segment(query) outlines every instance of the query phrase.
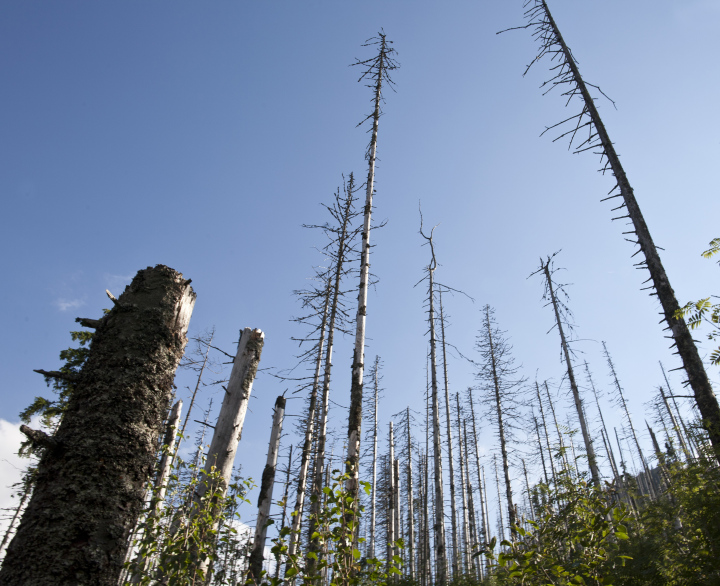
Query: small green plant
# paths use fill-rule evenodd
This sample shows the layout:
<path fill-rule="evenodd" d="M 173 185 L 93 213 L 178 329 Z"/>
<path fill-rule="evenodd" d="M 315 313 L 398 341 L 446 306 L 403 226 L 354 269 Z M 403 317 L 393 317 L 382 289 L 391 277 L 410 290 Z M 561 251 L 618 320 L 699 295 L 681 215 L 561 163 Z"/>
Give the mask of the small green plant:
<path fill-rule="evenodd" d="M 176 473 L 170 477 L 171 486 L 175 486 L 165 501 L 177 503 L 177 507 L 159 505 L 154 494 L 137 529 L 141 536 L 132 543 L 136 554 L 133 560 L 127 563 L 127 584 L 162 584 L 182 586 L 206 584 L 208 578 L 203 568 L 212 568 L 219 558 L 219 552 L 242 545 L 234 522 L 240 518 L 236 508 L 239 502 L 250 503 L 246 496 L 248 490 L 253 487 L 252 480 L 237 479 L 229 488 L 227 496 L 222 495 L 222 474 L 213 468 L 209 473 L 200 473 L 200 464 L 187 467 L 192 474 L 189 482 L 181 485 Z M 202 484 L 207 485 L 208 489 L 201 498 L 197 498 L 197 488 Z M 228 574 L 228 568 L 223 567 L 221 573 Z"/>
<path fill-rule="evenodd" d="M 320 551 L 300 552 L 291 556 L 287 555 L 286 537 L 291 533 L 291 527 L 284 527 L 273 541 L 275 545 L 271 550 L 278 560 L 284 558 L 287 563 L 284 579 L 279 578 L 263 579 L 263 583 L 276 586 L 289 581 L 299 581 L 306 586 L 316 586 L 322 583 L 323 576 L 327 574 L 330 586 L 355 586 L 368 585 L 383 586 L 398 579 L 401 575 L 401 558 L 396 555 L 388 563 L 378 558 L 364 558 L 357 546 L 366 540 L 357 537 L 358 524 L 364 510 L 345 487 L 349 474 L 334 470 L 332 485 L 323 489 L 324 506 L 314 519 L 316 530 L 312 536 Z M 370 483 L 360 482 L 366 493 L 370 493 Z M 403 540 L 394 542 L 397 548 L 403 548 Z M 247 586 L 255 584 L 250 577 Z"/>
<path fill-rule="evenodd" d="M 686 319 L 688 327 L 692 330 L 696 329 L 701 326 L 703 322 L 710 326 L 711 330 L 707 336 L 709 340 L 714 341 L 720 338 L 720 303 L 714 304 L 710 302 L 711 297 L 706 297 L 694 302 L 689 302 L 675 312 L 676 319 Z M 720 252 L 720 238 L 715 238 L 709 243 L 710 248 L 702 253 L 702 256 L 709 259 Z M 715 365 L 720 365 L 720 346 L 711 352 L 710 359 L 711 363 Z"/>
<path fill-rule="evenodd" d="M 526 521 L 526 527 L 514 526 L 515 540 L 501 542 L 502 550 L 496 553 L 497 540 L 493 537 L 483 553 L 496 564 L 494 577 L 498 585 L 567 586 L 579 585 L 608 586 L 614 583 L 612 578 L 617 567 L 623 566 L 630 557 L 622 554 L 620 544 L 629 539 L 625 524 L 629 514 L 624 505 L 612 502 L 608 493 L 584 481 L 566 477 L 553 492 L 550 502 L 539 510 L 536 521 Z"/>

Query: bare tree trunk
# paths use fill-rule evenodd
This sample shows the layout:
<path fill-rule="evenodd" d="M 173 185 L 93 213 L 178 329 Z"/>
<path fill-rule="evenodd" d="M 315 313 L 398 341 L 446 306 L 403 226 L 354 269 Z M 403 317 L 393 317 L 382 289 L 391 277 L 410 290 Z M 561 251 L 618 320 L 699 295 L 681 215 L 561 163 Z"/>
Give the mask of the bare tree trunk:
<path fill-rule="evenodd" d="M 286 526 L 286 519 L 287 507 L 289 495 L 290 477 L 292 462 L 293 445 L 289 445 L 289 453 L 286 474 L 286 478 L 282 502 L 283 504 L 281 519 L 280 533 Z M 281 562 L 281 554 L 276 554 L 276 564 L 274 577 L 277 579 L 279 578 Z"/>
<path fill-rule="evenodd" d="M 479 456 L 478 439 L 476 424 L 476 420 L 474 412 L 474 402 L 470 388 L 468 388 L 468 402 L 470 406 L 473 435 L 474 450 L 480 500 L 481 514 L 481 533 L 480 531 L 481 544 L 484 548 L 489 541 L 488 522 L 486 511 L 485 498 L 483 492 L 483 480 L 481 477 L 481 468 Z M 489 574 L 490 562 L 489 558 L 485 557 L 486 565 Z"/>
<path fill-rule="evenodd" d="M 654 491 L 650 482 L 650 473 L 636 434 L 628 408 L 625 399 L 623 391 L 618 379 L 613 362 L 607 349 L 605 342 L 603 344 L 604 353 L 607 360 L 620 401 L 622 407 L 628 422 L 634 441 L 637 451 L 648 480 L 648 491 L 653 500 L 655 497 Z"/>
<path fill-rule="evenodd" d="M 463 481 L 467 488 L 468 504 L 468 513 L 470 525 L 470 536 L 471 540 L 468 546 L 468 554 L 470 557 L 472 572 L 482 581 L 483 575 L 482 565 L 478 557 L 474 555 L 474 549 L 484 543 L 481 534 L 485 532 L 479 529 L 477 519 L 474 501 L 472 484 L 470 478 L 469 450 L 468 445 L 466 419 L 463 423 L 464 454 L 463 458 L 465 463 L 465 474 Z M 484 516 L 484 510 L 481 514 L 481 518 Z"/>
<path fill-rule="evenodd" d="M 430 361 L 432 401 L 433 440 L 434 466 L 435 518 L 434 527 L 436 559 L 436 583 L 440 586 L 444 586 L 448 581 L 444 515 L 443 481 L 442 464 L 441 438 L 436 360 L 436 342 L 434 304 L 434 271 L 436 267 L 435 255 L 432 246 L 432 231 L 430 237 L 426 237 L 421 233 L 428 241 L 431 247 L 432 257 L 428 269 L 428 299 L 429 307 L 428 316 L 430 335 Z"/>
<path fill-rule="evenodd" d="M 308 471 L 314 437 L 314 428 L 316 416 L 317 401 L 324 346 L 331 293 L 330 278 L 328 274 L 323 313 L 321 321 L 313 382 L 308 410 L 304 440 L 298 477 L 298 483 L 292 521 L 292 529 L 289 537 L 288 550 L 288 557 L 296 555 L 304 507 L 304 502 L 307 485 Z"/>
<path fill-rule="evenodd" d="M 368 557 L 375 558 L 375 536 L 376 514 L 377 467 L 377 448 L 378 426 L 377 413 L 378 407 L 379 385 L 378 374 L 379 358 L 377 355 L 375 360 L 374 393 L 373 428 L 372 469 L 371 513 L 370 520 L 370 533 Z"/>
<path fill-rule="evenodd" d="M 513 501 L 512 489 L 509 472 L 509 466 L 507 449 L 503 419 L 503 411 L 501 401 L 501 394 L 500 383 L 497 366 L 497 362 L 492 332 L 490 312 L 490 308 L 486 304 L 485 309 L 485 325 L 487 332 L 487 338 L 489 346 L 489 354 L 491 361 L 492 377 L 494 385 L 494 395 L 498 425 L 500 444 L 508 507 L 508 518 L 510 533 L 514 536 L 517 523 Z"/>
<path fill-rule="evenodd" d="M 408 536 L 409 562 L 408 566 L 409 570 L 409 577 L 412 582 L 415 578 L 415 536 L 413 490 L 412 463 L 412 445 L 410 427 L 410 417 L 409 406 L 406 410 L 407 438 L 408 463 L 407 472 L 407 479 L 408 493 L 407 497 L 408 509 Z"/>
<path fill-rule="evenodd" d="M 394 553 L 395 530 L 396 528 L 395 522 L 396 518 L 395 511 L 395 493 L 394 460 L 394 445 L 393 422 L 389 422 L 389 444 L 388 467 L 387 519 L 386 552 L 386 567 L 388 571 L 391 566 Z"/>
<path fill-rule="evenodd" d="M 496 485 L 498 500 L 498 523 L 500 534 L 501 540 L 505 540 L 504 527 L 504 519 L 502 507 L 502 500 L 500 487 L 500 483 L 497 465 L 497 459 L 494 454 L 493 459 L 496 481 Z M 509 514 L 514 514 L 514 508 L 510 500 L 510 510 Z"/>
<path fill-rule="evenodd" d="M 399 459 L 395 458 L 393 465 L 393 498 L 394 504 L 393 508 L 394 512 L 394 542 L 402 538 L 401 510 L 400 503 L 400 484 L 399 463 Z M 399 547 L 395 545 L 393 548 L 393 556 L 400 556 L 400 551 Z"/>
<path fill-rule="evenodd" d="M 258 329 L 245 328 L 241 334 L 236 355 L 227 388 L 215 427 L 201 479 L 195 492 L 191 517 L 196 514 L 206 492 L 219 492 L 224 498 L 230 483 L 236 454 L 242 431 L 254 380 L 257 372 L 264 343 L 264 333 Z M 204 557 L 200 559 L 193 559 L 193 565 L 206 576 L 210 559 Z M 220 473 L 219 485 L 210 477 L 214 473 Z"/>
<path fill-rule="evenodd" d="M 167 483 L 174 457 L 176 453 L 175 442 L 178 430 L 178 422 L 180 418 L 183 401 L 176 402 L 171 411 L 166 426 L 166 431 L 162 448 L 162 454 L 154 484 L 154 489 L 151 499 L 148 513 L 148 517 L 155 516 L 160 503 L 164 501 L 167 488 Z M 130 580 L 132 584 L 139 584 L 147 569 L 149 560 L 140 554 L 139 555 L 137 568 Z"/>
<path fill-rule="evenodd" d="M 549 268 L 550 260 L 545 263 L 541 262 L 541 267 L 545 276 L 551 302 L 553 307 L 566 365 L 568 377 L 580 425 L 593 483 L 600 488 L 600 477 L 593 445 L 583 411 L 582 404 L 578 388 L 576 383 L 568 346 L 562 325 L 558 304 L 553 286 L 553 282 Z"/>
<path fill-rule="evenodd" d="M 539 446 L 542 468 L 546 486 L 550 488 L 549 476 L 548 476 L 542 441 L 539 430 L 539 425 L 536 417 L 533 411 L 532 417 Z M 550 459 L 552 456 L 550 453 Z"/>
<path fill-rule="evenodd" d="M 249 561 L 250 567 L 250 574 L 258 585 L 262 580 L 262 567 L 264 559 L 264 552 L 271 504 L 281 436 L 285 410 L 286 400 L 284 396 L 279 396 L 275 404 L 273 422 L 267 457 L 266 465 L 263 471 L 258 504 L 258 509 L 253 546 Z"/>
<path fill-rule="evenodd" d="M 171 396 L 174 374 L 187 341 L 186 334 L 196 295 L 181 274 L 163 265 L 140 271 L 108 314 L 99 321 L 86 363 L 74 383 L 74 389 L 57 432 L 52 437 L 24 428 L 46 448 L 39 463 L 34 491 L 0 570 L 0 584 L 9 586 L 116 585 L 121 573 L 128 544 L 127 538 L 143 506 L 144 487 L 154 467 L 158 440 Z"/>
<path fill-rule="evenodd" d="M 391 55 L 393 49 L 389 48 L 385 35 L 380 32 L 378 42 L 380 46 L 378 56 L 366 64 L 370 67 L 364 75 L 370 75 L 374 81 L 374 109 L 371 116 L 373 122 L 370 142 L 367 155 L 368 169 L 361 250 L 360 277 L 356 318 L 356 330 L 352 369 L 350 406 L 348 422 L 347 469 L 348 476 L 347 488 L 353 498 L 357 499 L 358 491 L 359 463 L 362 415 L 362 403 L 364 372 L 364 366 L 369 268 L 371 220 L 373 201 L 376 156 L 379 120 L 381 114 L 382 86 L 384 80 L 388 80 L 387 71 L 395 67 Z"/>
<path fill-rule="evenodd" d="M 207 346 L 201 369 L 200 369 L 196 383 L 184 421 L 179 433 L 179 438 L 175 446 L 175 449 L 173 453 L 173 463 L 177 455 L 184 436 L 185 430 L 190 417 L 201 382 L 203 374 L 207 364 L 210 347 L 214 338 L 215 331 L 213 327 Z"/>
<path fill-rule="evenodd" d="M 463 440 L 461 432 L 461 424 L 460 420 L 461 412 L 458 392 L 456 395 L 457 421 L 457 428 L 459 448 L 460 475 L 461 481 L 462 515 L 462 526 L 463 548 L 462 552 L 463 566 L 462 571 L 464 575 L 470 573 L 470 540 L 469 531 L 468 502 L 465 481 L 465 460 L 463 446 Z"/>
<path fill-rule="evenodd" d="M 453 446 L 452 437 L 448 379 L 445 327 L 445 319 L 442 302 L 442 291 L 439 290 L 440 316 L 442 348 L 443 368 L 445 399 L 448 458 L 451 504 L 451 517 L 453 556 L 452 561 L 452 567 L 453 577 L 459 576 L 459 558 L 457 516 Z"/>
<path fill-rule="evenodd" d="M 536 6 L 544 12 L 543 26 L 549 36 L 545 42 L 554 45 L 548 49 L 556 48 L 562 53 L 566 79 L 574 83 L 573 93 L 580 93 L 584 104 L 583 114 L 590 117 L 597 138 L 596 145 L 602 147 L 602 152 L 607 159 L 606 167 L 611 169 L 617 183 L 611 192 L 618 189 L 627 213 L 626 217 L 632 222 L 638 245 L 645 259 L 639 266 L 644 266 L 649 270 L 655 292 L 663 308 L 663 314 L 688 376 L 688 381 L 694 392 L 696 403 L 702 415 L 703 425 L 708 432 L 715 452 L 716 459 L 720 459 L 720 407 L 691 334 L 684 320 L 674 317 L 679 308 L 676 297 L 623 167 L 596 108 L 595 103 L 579 71 L 577 64 L 563 38 L 544 0 L 536 0 Z M 593 148 L 596 144 L 590 144 L 588 148 Z"/>
<path fill-rule="evenodd" d="M 556 431 L 558 436 L 559 442 L 559 448 L 562 455 L 562 458 L 566 469 L 570 472 L 570 468 L 569 463 L 567 456 L 563 438 L 557 419 L 556 414 L 552 400 L 550 395 L 548 386 L 547 381 L 544 381 L 544 385 L 548 401 Z"/>

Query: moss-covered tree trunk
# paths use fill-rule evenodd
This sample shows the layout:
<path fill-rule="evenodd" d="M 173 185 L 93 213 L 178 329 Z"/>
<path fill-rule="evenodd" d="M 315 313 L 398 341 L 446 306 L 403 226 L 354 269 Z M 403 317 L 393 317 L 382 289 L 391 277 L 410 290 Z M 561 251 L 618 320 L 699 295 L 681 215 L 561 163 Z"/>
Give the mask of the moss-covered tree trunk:
<path fill-rule="evenodd" d="M 55 435 L 45 439 L 45 451 L 39 463 L 35 489 L 0 571 L 0 584 L 10 586 L 117 585 L 125 558 L 128 533 L 135 523 L 143 505 L 144 486 L 153 470 L 158 439 L 169 405 L 175 372 L 187 341 L 186 334 L 196 295 L 181 274 L 163 265 L 139 271 L 106 317 L 99 321 L 87 361 L 74 383 L 67 410 Z"/>

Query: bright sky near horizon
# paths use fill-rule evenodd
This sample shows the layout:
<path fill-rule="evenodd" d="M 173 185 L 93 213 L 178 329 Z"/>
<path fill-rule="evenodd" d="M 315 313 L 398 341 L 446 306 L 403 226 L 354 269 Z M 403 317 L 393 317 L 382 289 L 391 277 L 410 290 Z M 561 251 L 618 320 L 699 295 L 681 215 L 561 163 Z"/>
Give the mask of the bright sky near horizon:
<path fill-rule="evenodd" d="M 1 459 L 16 450 L 18 414 L 36 395 L 51 394 L 33 368 L 55 369 L 78 316 L 96 318 L 107 305 L 106 288 L 118 296 L 138 269 L 162 263 L 183 272 L 199 294 L 190 334 L 216 326 L 216 345 L 232 353 L 240 328 L 257 326 L 267 335 L 262 368 L 290 368 L 298 348 L 289 338 L 305 333 L 289 320 L 302 312 L 291 291 L 304 287 L 314 265 L 321 264 L 321 236 L 300 226 L 326 221 L 321 207 L 351 170 L 364 179 L 367 133 L 354 126 L 369 113 L 371 95 L 349 63 L 373 53 L 360 45 L 382 27 L 397 48 L 396 94 L 388 90 L 379 132 L 375 222 L 388 222 L 373 234 L 372 269 L 379 280 L 368 301 L 367 364 L 377 353 L 384 361 L 382 425 L 407 405 L 421 409 L 425 382 L 426 330 L 423 287 L 414 287 L 429 259 L 418 232 L 420 201 L 426 223 L 436 224 L 437 279 L 472 296 L 445 298 L 451 318 L 447 339 L 471 356 L 482 305 L 489 303 L 511 340 L 525 376 L 561 382 L 563 370 L 551 311 L 543 306 L 541 279 L 529 277 L 542 257 L 557 251 L 576 321 L 578 361 L 588 360 L 599 389 L 611 388 L 599 341 L 607 341 L 638 427 L 644 428 L 645 405 L 662 381 L 659 359 L 670 369 L 679 366 L 658 323 L 658 302 L 639 289 L 647 273 L 633 269 L 633 246 L 622 239 L 625 228 L 602 200 L 614 183 L 597 173 L 598 156 L 570 154 L 566 144 L 540 132 L 576 112 L 556 91 L 544 96 L 538 86 L 549 77 L 548 60 L 521 75 L 537 50 L 528 30 L 494 33 L 523 23 L 522 2 L 278 2 L 75 2 L 65 3 L 30 1 L 0 3 L 0 190 L 3 195 L 1 351 L 6 365 L 0 405 Z M 699 256 L 711 238 L 720 236 L 717 170 L 720 151 L 717 108 L 720 1 L 712 0 L 638 2 L 553 0 L 549 6 L 585 77 L 616 101 L 598 100 L 600 108 L 681 303 L 717 292 L 717 265 Z M 259 481 L 266 451 L 275 396 L 292 387 L 260 373 L 237 457 L 245 473 Z M 345 338 L 334 354 L 332 427 L 343 437 L 350 384 L 351 339 Z M 473 368 L 457 356 L 449 363 L 452 392 L 474 384 Z M 222 401 L 218 386 L 206 389 L 199 406 Z M 494 451 L 492 425 L 485 421 L 482 444 L 487 453 Z M 177 380 L 181 397 L 193 376 L 186 372 Z M 291 400 L 287 412 L 297 416 L 303 402 Z M 3 485 L 12 481 L 12 467 L 3 464 Z M 682 377 L 676 372 L 670 382 L 679 390 Z"/>

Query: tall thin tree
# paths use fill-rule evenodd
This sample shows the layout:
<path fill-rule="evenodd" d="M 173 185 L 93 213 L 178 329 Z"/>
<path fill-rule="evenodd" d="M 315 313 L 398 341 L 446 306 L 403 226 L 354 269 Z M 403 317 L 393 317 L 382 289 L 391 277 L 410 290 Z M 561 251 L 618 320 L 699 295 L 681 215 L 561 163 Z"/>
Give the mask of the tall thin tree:
<path fill-rule="evenodd" d="M 363 69 L 359 81 L 366 80 L 371 82 L 367 85 L 373 89 L 373 112 L 362 121 L 372 119 L 371 137 L 367 152 L 368 168 L 362 237 L 355 339 L 352 368 L 350 406 L 348 419 L 347 464 L 348 481 L 347 490 L 357 501 L 362 413 L 367 305 L 369 278 L 370 237 L 379 121 L 383 99 L 383 82 L 392 87 L 392 82 L 389 73 L 399 66 L 393 57 L 395 50 L 390 46 L 392 42 L 387 39 L 384 31 L 380 31 L 377 36 L 368 40 L 364 46 L 377 47 L 378 51 L 375 57 L 364 60 L 358 60 L 355 64 Z"/>
<path fill-rule="evenodd" d="M 688 377 L 688 382 L 694 392 L 696 403 L 702 415 L 702 424 L 709 434 L 715 453 L 715 458 L 720 461 L 720 407 L 691 334 L 685 322 L 678 314 L 680 307 L 629 181 L 604 124 L 588 87 L 600 88 L 584 81 L 579 71 L 578 64 L 562 36 L 545 0 L 529 0 L 526 15 L 529 22 L 523 28 L 531 28 L 540 43 L 540 49 L 530 66 L 547 55 L 554 61 L 559 59 L 559 63 L 552 68 L 554 77 L 546 82 L 551 87 L 567 88 L 563 95 L 568 96 L 568 102 L 574 97 L 578 97 L 582 105 L 580 113 L 550 128 L 572 121 L 572 127 L 561 136 L 570 135 L 571 145 L 580 129 L 587 129 L 587 137 L 576 145 L 576 152 L 589 150 L 601 154 L 602 171 L 611 170 L 616 182 L 606 199 L 621 197 L 623 203 L 614 210 L 625 208 L 625 214 L 613 219 L 629 218 L 633 228 L 628 232 L 637 236 L 635 243 L 645 259 L 635 266 L 648 269 L 652 283 L 648 288 L 655 289 L 650 295 L 657 295 L 662 307 L 662 313 Z"/>

